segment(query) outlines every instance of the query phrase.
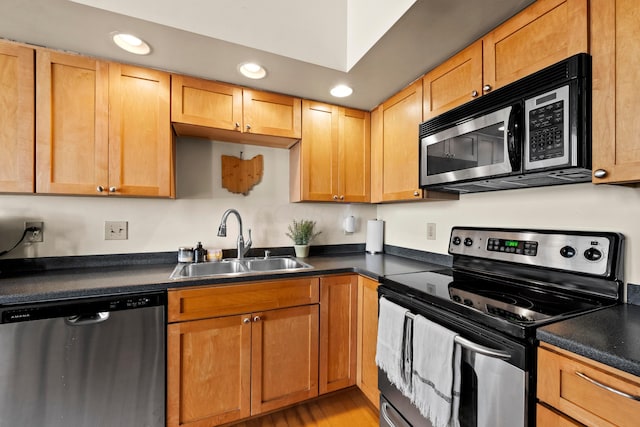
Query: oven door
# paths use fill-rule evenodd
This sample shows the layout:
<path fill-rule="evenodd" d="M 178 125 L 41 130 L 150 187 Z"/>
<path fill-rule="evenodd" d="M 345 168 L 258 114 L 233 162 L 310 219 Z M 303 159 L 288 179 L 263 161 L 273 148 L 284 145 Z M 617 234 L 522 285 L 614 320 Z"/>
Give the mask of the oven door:
<path fill-rule="evenodd" d="M 532 394 L 529 390 L 531 354 L 526 345 L 515 340 L 467 321 L 451 313 L 395 293 L 381 286 L 380 293 L 393 302 L 409 309 L 412 313 L 421 315 L 459 334 L 462 356 L 459 417 L 460 427 L 533 427 L 533 406 Z M 381 410 L 380 419 L 381 425 L 404 426 L 400 421 L 394 423 L 394 419 L 406 422 L 408 426 L 421 426 L 432 427 L 410 400 L 391 384 L 383 371 L 379 371 L 379 386 L 381 393 Z"/>
<path fill-rule="evenodd" d="M 420 136 L 420 187 L 506 175 L 521 172 L 521 141 L 520 134 L 521 108 L 519 104 L 515 104 L 476 118 L 427 136 Z"/>

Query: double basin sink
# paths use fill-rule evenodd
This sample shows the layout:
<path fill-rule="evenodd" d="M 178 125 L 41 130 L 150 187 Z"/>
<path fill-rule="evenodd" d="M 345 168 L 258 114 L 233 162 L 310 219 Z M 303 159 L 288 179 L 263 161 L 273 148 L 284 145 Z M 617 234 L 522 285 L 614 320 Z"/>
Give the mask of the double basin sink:
<path fill-rule="evenodd" d="M 170 277 L 172 279 L 207 277 L 227 277 L 245 275 L 249 275 L 259 273 L 274 273 L 291 272 L 313 268 L 312 266 L 289 256 L 281 257 L 255 258 L 244 258 L 240 259 L 236 258 L 226 259 L 215 262 L 193 263 L 181 263 L 176 266 Z"/>

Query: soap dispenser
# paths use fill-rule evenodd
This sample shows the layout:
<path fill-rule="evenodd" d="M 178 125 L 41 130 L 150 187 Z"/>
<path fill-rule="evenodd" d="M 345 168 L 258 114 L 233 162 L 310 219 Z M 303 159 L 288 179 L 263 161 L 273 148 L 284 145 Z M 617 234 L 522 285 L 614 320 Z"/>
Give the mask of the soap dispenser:
<path fill-rule="evenodd" d="M 198 242 L 196 247 L 194 250 L 194 262 L 196 263 L 205 262 L 207 253 L 206 249 L 204 249 L 201 243 L 202 242 Z"/>

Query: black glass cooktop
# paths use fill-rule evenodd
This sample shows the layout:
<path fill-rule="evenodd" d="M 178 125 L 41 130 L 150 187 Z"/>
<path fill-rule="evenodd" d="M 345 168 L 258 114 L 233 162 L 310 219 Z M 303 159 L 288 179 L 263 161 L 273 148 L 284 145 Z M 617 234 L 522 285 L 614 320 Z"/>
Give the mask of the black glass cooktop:
<path fill-rule="evenodd" d="M 461 314 L 465 317 L 511 334 L 523 337 L 531 334 L 526 332 L 546 323 L 613 304 L 590 298 L 557 291 L 546 287 L 512 281 L 493 279 L 445 270 L 440 271 L 422 272 L 386 276 L 382 284 L 388 288 L 421 301 Z"/>

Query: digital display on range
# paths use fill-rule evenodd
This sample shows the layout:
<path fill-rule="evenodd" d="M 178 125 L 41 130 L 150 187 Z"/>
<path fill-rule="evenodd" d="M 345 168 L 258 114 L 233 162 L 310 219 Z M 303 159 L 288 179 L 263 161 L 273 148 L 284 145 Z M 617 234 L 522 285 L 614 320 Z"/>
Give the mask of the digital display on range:
<path fill-rule="evenodd" d="M 489 251 L 511 253 L 522 255 L 533 256 L 537 255 L 538 242 L 532 241 L 511 240 L 495 238 L 489 238 L 487 242 L 487 250 Z"/>

